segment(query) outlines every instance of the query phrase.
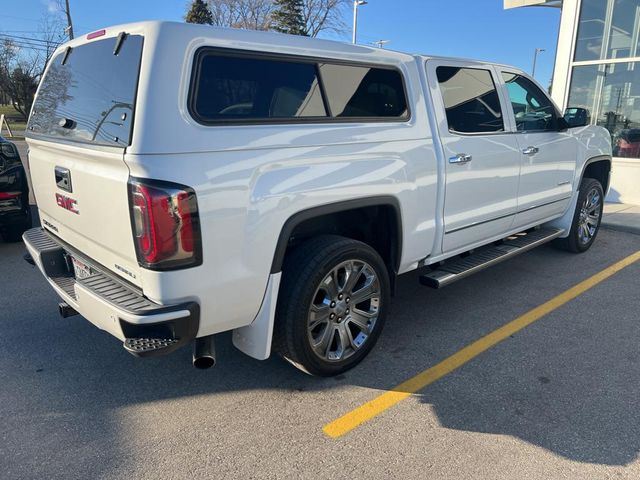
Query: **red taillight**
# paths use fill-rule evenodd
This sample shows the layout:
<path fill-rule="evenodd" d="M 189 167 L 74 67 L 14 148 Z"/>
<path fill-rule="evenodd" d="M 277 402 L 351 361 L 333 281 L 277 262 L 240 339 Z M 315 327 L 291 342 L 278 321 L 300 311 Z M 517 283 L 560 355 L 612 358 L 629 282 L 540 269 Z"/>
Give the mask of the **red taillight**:
<path fill-rule="evenodd" d="M 193 190 L 184 186 L 165 182 L 131 179 L 130 184 L 130 203 L 133 231 L 138 259 L 141 266 L 152 269 L 161 270 L 180 268 L 198 265 L 201 263 L 201 255 L 200 236 L 196 196 Z"/>
<path fill-rule="evenodd" d="M 194 246 L 193 223 L 189 203 L 189 196 L 187 192 L 183 191 L 177 194 L 177 200 L 178 214 L 183 227 L 180 231 L 180 236 L 182 247 L 186 252 L 193 252 Z"/>
<path fill-rule="evenodd" d="M 6 200 L 15 198 L 19 197 L 22 193 L 23 192 L 0 192 L 0 200 Z"/>

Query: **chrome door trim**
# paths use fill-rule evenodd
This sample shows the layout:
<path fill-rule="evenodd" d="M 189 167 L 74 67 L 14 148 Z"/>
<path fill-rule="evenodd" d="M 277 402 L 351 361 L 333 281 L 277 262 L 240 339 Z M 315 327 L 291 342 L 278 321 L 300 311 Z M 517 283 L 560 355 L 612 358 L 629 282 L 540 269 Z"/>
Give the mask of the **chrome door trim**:
<path fill-rule="evenodd" d="M 465 226 L 459 227 L 453 230 L 445 231 L 445 234 L 449 234 L 453 233 L 473 227 L 481 225 L 495 221 L 507 218 L 514 216 L 517 212 L 504 215 L 486 220 L 475 222 Z"/>
<path fill-rule="evenodd" d="M 444 232 L 447 234 L 455 233 L 462 230 L 481 225 L 495 221 L 500 220 L 523 213 L 539 208 L 547 206 L 567 200 L 571 198 L 571 195 L 569 195 L 560 199 L 545 203 L 532 206 L 522 210 L 518 210 L 514 213 L 492 218 L 490 219 L 477 222 L 451 230 Z"/>

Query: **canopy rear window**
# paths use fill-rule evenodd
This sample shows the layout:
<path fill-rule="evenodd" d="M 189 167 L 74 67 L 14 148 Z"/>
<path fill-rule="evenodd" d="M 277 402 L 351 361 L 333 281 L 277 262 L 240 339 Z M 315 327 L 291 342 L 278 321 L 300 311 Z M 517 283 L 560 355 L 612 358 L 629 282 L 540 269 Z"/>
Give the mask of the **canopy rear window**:
<path fill-rule="evenodd" d="M 79 142 L 122 147 L 130 144 L 131 131 L 142 49 L 143 37 L 139 35 L 126 35 L 121 37 L 101 39 L 62 52 L 53 58 L 41 83 L 29 121 L 28 134 L 37 134 Z"/>

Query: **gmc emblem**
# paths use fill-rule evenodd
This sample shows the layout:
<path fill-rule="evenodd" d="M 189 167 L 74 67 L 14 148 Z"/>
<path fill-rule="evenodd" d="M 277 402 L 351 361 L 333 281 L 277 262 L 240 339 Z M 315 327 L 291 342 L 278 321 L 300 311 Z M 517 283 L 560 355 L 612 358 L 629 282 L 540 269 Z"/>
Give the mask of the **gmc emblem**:
<path fill-rule="evenodd" d="M 55 193 L 57 205 L 67 210 L 76 214 L 79 214 L 79 210 L 77 208 L 77 201 L 74 199 L 57 193 Z"/>

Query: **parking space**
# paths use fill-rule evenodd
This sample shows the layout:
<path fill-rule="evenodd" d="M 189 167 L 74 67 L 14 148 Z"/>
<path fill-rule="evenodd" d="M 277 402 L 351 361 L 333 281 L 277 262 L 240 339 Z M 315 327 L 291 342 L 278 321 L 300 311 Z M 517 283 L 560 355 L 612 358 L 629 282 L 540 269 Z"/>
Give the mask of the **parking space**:
<path fill-rule="evenodd" d="M 218 338 L 218 366 L 208 371 L 194 371 L 187 348 L 167 357 L 139 361 L 125 353 L 117 341 L 79 317 L 57 318 L 57 298 L 39 273 L 22 261 L 22 245 L 0 243 L 1 312 L 0 317 L 0 464 L 3 478 L 71 477 L 76 478 L 197 478 L 394 477 L 425 478 L 640 478 L 640 420 L 640 294 L 640 262 L 633 263 L 423 389 L 338 438 L 326 436 L 323 427 L 420 372 L 439 363 L 470 344 L 640 249 L 640 235 L 603 230 L 591 251 L 577 256 L 545 246 L 436 292 L 419 285 L 414 274 L 401 278 L 385 330 L 374 352 L 359 367 L 337 378 L 322 379 L 307 377 L 278 359 L 256 362 L 232 348 L 229 334 Z"/>

